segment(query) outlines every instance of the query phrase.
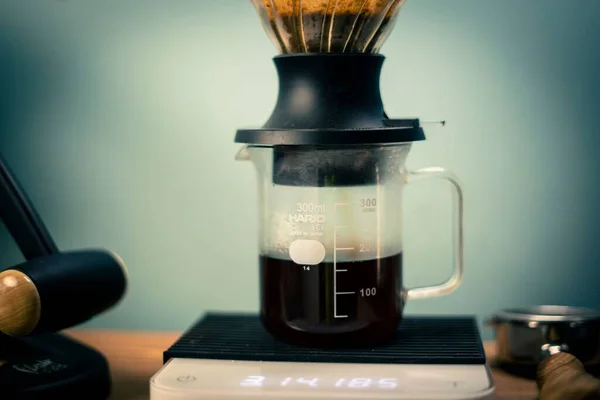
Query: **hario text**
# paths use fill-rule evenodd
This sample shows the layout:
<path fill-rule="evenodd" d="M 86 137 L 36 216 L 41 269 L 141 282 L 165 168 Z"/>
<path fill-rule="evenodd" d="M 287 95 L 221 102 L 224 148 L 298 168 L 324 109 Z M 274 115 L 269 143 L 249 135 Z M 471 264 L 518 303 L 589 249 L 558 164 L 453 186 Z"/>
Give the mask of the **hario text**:
<path fill-rule="evenodd" d="M 325 221 L 325 215 L 311 214 L 289 214 L 288 218 L 288 222 L 297 223 L 295 222 L 310 223 L 324 223 Z"/>

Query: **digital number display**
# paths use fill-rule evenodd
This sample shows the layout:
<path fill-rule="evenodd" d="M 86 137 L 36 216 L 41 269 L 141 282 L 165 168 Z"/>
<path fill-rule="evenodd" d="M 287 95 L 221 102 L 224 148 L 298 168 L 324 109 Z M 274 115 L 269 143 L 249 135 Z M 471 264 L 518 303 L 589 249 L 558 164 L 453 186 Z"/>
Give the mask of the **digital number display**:
<path fill-rule="evenodd" d="M 270 377 L 254 375 L 246 376 L 240 383 L 241 387 L 287 387 L 328 388 L 359 389 L 371 389 L 392 390 L 398 387 L 397 378 L 382 378 L 354 377 L 330 379 L 321 379 L 317 377 Z"/>

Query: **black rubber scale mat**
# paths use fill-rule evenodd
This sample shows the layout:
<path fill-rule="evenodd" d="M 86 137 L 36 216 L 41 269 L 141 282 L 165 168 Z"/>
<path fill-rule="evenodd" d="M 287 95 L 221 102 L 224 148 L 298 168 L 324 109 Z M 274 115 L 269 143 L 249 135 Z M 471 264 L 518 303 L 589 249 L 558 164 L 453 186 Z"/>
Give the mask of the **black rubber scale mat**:
<path fill-rule="evenodd" d="M 405 317 L 398 330 L 394 341 L 389 344 L 373 348 L 353 349 L 313 349 L 293 346 L 274 340 L 262 327 L 258 315 L 246 314 L 209 313 L 183 334 L 181 338 L 164 353 L 163 363 L 172 358 L 190 358 L 257 361 L 317 362 L 340 363 L 417 364 L 486 364 L 485 355 L 475 317 Z"/>

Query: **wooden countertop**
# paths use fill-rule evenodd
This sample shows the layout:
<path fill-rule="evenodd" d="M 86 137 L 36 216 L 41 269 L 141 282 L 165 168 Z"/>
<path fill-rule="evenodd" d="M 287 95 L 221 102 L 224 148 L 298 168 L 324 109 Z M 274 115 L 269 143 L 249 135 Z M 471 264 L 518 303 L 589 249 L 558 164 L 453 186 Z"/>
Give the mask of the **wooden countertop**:
<path fill-rule="evenodd" d="M 149 398 L 149 379 L 162 366 L 162 353 L 180 336 L 182 332 L 143 332 L 104 330 L 91 330 L 75 329 L 64 332 L 74 338 L 100 351 L 108 358 L 112 371 L 114 386 L 112 400 L 145 400 Z M 496 386 L 496 399 L 537 399 L 537 390 L 535 382 L 512 376 L 494 368 L 493 373 Z M 493 366 L 494 354 L 493 342 L 486 342 L 485 347 L 489 362 Z"/>

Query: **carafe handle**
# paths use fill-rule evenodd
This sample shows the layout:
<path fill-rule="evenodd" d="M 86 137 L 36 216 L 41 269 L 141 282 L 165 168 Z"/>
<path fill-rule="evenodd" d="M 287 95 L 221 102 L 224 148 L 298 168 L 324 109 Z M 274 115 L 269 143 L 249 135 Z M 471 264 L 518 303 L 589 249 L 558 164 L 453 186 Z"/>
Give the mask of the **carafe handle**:
<path fill-rule="evenodd" d="M 406 171 L 404 174 L 406 184 L 427 179 L 439 178 L 450 182 L 454 197 L 454 201 L 455 205 L 454 210 L 453 226 L 455 245 L 454 267 L 452 276 L 445 282 L 439 285 L 413 288 L 406 290 L 402 296 L 406 296 L 406 300 L 433 297 L 444 295 L 451 293 L 460 285 L 463 275 L 463 192 L 457 178 L 451 173 L 445 169 L 440 167 L 429 167 L 411 171 Z"/>

